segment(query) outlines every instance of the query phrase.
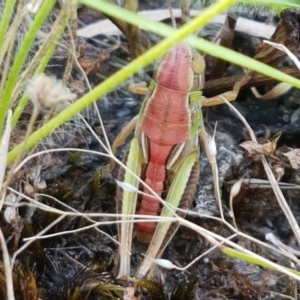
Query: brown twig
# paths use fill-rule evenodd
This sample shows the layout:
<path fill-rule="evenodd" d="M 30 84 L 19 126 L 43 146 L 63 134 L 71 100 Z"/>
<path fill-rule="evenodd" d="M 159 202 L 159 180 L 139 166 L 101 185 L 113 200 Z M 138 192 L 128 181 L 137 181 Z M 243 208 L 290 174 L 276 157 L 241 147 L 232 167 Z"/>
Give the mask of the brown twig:
<path fill-rule="evenodd" d="M 236 75 L 206 81 L 205 86 L 203 90 L 203 94 L 207 97 L 209 97 L 217 95 L 232 89 L 235 83 L 242 80 L 245 74 L 240 74 Z M 273 79 L 272 79 L 261 74 L 256 73 L 251 76 L 248 82 L 244 84 L 242 88 L 247 88 L 255 86 L 262 86 L 268 84 L 279 83 Z M 300 79 L 300 75 L 299 70 L 295 67 L 279 67 L 278 69 L 283 72 L 290 75 Z"/>

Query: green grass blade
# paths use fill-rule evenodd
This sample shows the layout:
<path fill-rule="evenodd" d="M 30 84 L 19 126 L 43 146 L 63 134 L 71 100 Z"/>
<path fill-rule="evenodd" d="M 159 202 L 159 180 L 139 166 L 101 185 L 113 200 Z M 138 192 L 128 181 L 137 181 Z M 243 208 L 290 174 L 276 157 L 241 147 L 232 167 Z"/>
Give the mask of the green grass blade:
<path fill-rule="evenodd" d="M 257 6 L 270 7 L 268 8 L 273 9 L 277 12 L 279 12 L 287 8 L 294 8 L 298 9 L 300 6 L 299 0 L 243 0 L 239 1 L 235 1 L 238 3 L 243 4 L 255 5 Z"/>
<path fill-rule="evenodd" d="M 128 78 L 149 64 L 162 55 L 176 43 L 187 37 L 200 23 L 204 25 L 203 17 L 206 21 L 209 15 L 211 18 L 221 10 L 214 7 L 213 9 L 214 15 L 210 9 L 208 14 L 203 13 L 202 15 L 196 18 L 190 23 L 176 31 L 174 30 L 170 37 L 167 38 L 147 51 L 142 55 L 105 80 L 104 82 L 96 87 L 73 104 L 45 124 L 31 135 L 26 142 L 24 142 L 18 145 L 11 150 L 8 155 L 8 166 L 13 162 L 20 150 L 26 151 L 30 149 L 54 130 L 67 121 L 105 94 L 124 82 Z M 224 8 L 224 5 L 219 6 Z M 232 2 L 231 0 L 226 2 Z"/>
<path fill-rule="evenodd" d="M 59 14 L 50 32 L 47 36 L 47 40 L 45 42 L 40 48 L 32 60 L 33 61 L 37 61 L 39 62 L 34 74 L 38 74 L 43 72 L 48 64 L 57 46 L 58 42 L 61 38 L 67 25 L 69 21 L 73 3 L 76 0 L 71 0 L 73 1 L 68 1 L 64 2 Z M 25 94 L 20 100 L 17 105 L 14 111 L 12 119 L 12 128 L 16 125 L 28 102 L 28 98 Z M 25 77 L 29 77 L 32 73 L 32 69 L 31 72 Z M 30 71 L 29 69 L 25 72 Z"/>
<path fill-rule="evenodd" d="M 184 159 L 178 167 L 174 171 L 175 175 L 169 190 L 166 199 L 166 203 L 172 204 L 172 207 L 178 207 L 184 193 L 189 180 L 192 169 L 195 163 L 199 161 L 199 151 L 194 151 Z M 149 247 L 145 256 L 145 258 L 141 264 L 136 274 L 137 277 L 142 278 L 146 276 L 150 269 L 153 264 L 153 258 L 157 258 L 164 247 L 164 242 L 167 234 L 172 224 L 172 221 L 167 221 L 163 222 L 158 223 Z M 161 217 L 174 217 L 174 211 L 169 206 L 165 205 L 162 210 Z"/>
<path fill-rule="evenodd" d="M 3 11 L 1 15 L 0 30 L 1 34 L 0 35 L 0 49 L 2 49 L 3 43 L 6 36 L 5 32 L 6 33 L 13 13 L 16 0 L 13 0 L 9 1 L 5 1 L 5 6 Z M 0 64 L 2 63 L 1 61 Z"/>
<path fill-rule="evenodd" d="M 70 119 L 79 112 L 105 94 L 124 82 L 128 78 L 141 69 L 154 61 L 164 53 L 175 43 L 180 41 L 189 35 L 195 28 L 195 24 L 204 24 L 202 18 L 206 21 L 213 16 L 211 12 L 205 14 L 206 10 L 202 15 L 196 18 L 182 28 L 176 30 L 164 24 L 150 21 L 134 14 L 121 8 L 102 1 L 97 2 L 85 0 L 81 2 L 87 4 L 91 2 L 99 4 L 102 3 L 104 8 L 110 10 L 112 16 L 115 12 L 119 18 L 126 16 L 130 20 L 136 19 L 134 22 L 141 24 L 145 28 L 168 37 L 155 46 L 107 79 L 73 104 L 44 125 L 29 137 L 24 149 L 24 143 L 17 146 L 8 154 L 8 164 L 11 164 L 20 149 L 28 150 L 48 135 L 55 129 Z M 205 40 L 194 37 L 189 37 L 187 41 L 201 50 L 228 61 L 264 74 L 280 81 L 284 81 L 296 87 L 300 88 L 300 80 L 286 74 L 246 56 L 216 45 Z M 213 9 L 214 13 L 218 13 L 220 11 Z"/>
<path fill-rule="evenodd" d="M 264 259 L 260 259 L 259 255 L 251 256 L 250 254 L 244 253 L 238 250 L 233 249 L 229 247 L 223 246 L 221 246 L 220 249 L 223 253 L 231 257 L 245 261 L 271 270 L 275 270 L 281 272 L 283 268 L 289 272 L 290 272 L 297 276 L 297 279 L 300 280 L 300 272 L 286 267 L 280 266 L 274 263 L 275 264 L 271 263 Z"/>
<path fill-rule="evenodd" d="M 132 237 L 134 224 L 132 216 L 126 216 L 129 215 L 134 215 L 136 210 L 137 199 L 137 195 L 136 191 L 124 190 L 122 200 L 122 222 L 120 226 L 119 238 L 120 246 L 120 258 L 118 278 L 128 278 L 130 275 L 130 258 L 131 248 L 133 236 Z M 140 177 L 142 164 L 142 152 L 137 138 L 132 138 L 130 145 L 129 152 L 126 164 L 127 168 L 133 172 L 136 176 L 133 176 L 133 174 L 127 170 L 125 170 L 124 182 L 130 186 L 138 188 L 139 182 L 136 177 L 137 176 Z"/>
<path fill-rule="evenodd" d="M 230 49 L 214 44 L 206 40 L 191 36 L 185 41 L 199 50 L 211 55 L 248 69 L 258 72 L 282 82 L 286 82 L 300 89 L 300 80 L 297 79 L 278 70 Z M 148 20 L 131 12 L 114 5 L 107 3 L 105 5 L 99 4 L 104 1 L 99 1 L 91 6 L 113 17 L 121 19 L 133 25 L 140 26 L 144 29 L 165 37 L 169 37 L 179 31 L 164 24 Z M 189 30 L 190 34 L 211 20 L 211 19 L 217 11 L 217 9 L 209 10 L 207 8 L 201 16 L 201 19 L 196 23 L 192 21 L 183 27 L 185 33 L 185 29 Z M 176 37 L 176 42 L 180 36 L 180 41 L 182 36 L 181 32 L 182 28 Z M 83 3 L 90 4 L 91 0 L 82 0 Z"/>
<path fill-rule="evenodd" d="M 12 93 L 18 79 L 18 77 L 25 61 L 35 39 L 38 31 L 41 27 L 50 13 L 54 6 L 56 2 L 55 0 L 48 0 L 43 2 L 43 4 L 36 15 L 21 44 L 18 53 L 16 54 L 14 62 L 11 68 L 10 73 L 7 80 L 2 99 L 0 103 L 0 135 L 1 135 L 6 114 L 7 111 L 10 106 L 10 102 Z"/>

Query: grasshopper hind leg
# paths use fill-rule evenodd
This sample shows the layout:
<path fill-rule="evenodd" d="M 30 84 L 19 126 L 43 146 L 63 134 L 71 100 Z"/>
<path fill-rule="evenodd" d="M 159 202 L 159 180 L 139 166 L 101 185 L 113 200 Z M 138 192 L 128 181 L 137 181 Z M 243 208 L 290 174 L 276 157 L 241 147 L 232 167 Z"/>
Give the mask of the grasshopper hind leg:
<path fill-rule="evenodd" d="M 118 226 L 119 246 L 119 252 L 120 256 L 119 263 L 119 268 L 117 278 L 130 278 L 130 265 L 131 249 L 134 225 L 133 223 L 137 200 L 137 192 L 133 190 L 129 190 L 118 187 L 117 192 L 117 210 L 121 215 L 119 219 L 122 223 Z M 138 178 L 140 177 L 141 173 L 142 152 L 138 142 L 137 138 L 133 138 L 131 142 L 126 161 L 127 160 L 126 169 L 120 170 L 119 175 L 119 181 L 124 182 L 133 188 L 137 188 L 139 184 Z"/>
<path fill-rule="evenodd" d="M 178 207 L 181 209 L 189 209 L 194 201 L 197 190 L 200 172 L 199 161 L 199 152 L 195 151 L 184 161 L 180 162 L 176 167 L 168 180 L 171 184 L 166 198 L 166 202 L 171 204 L 174 207 Z M 141 278 L 145 277 L 148 273 L 148 277 L 153 277 L 154 267 L 153 258 L 159 258 L 162 254 L 176 232 L 179 226 L 177 222 L 167 221 L 158 223 L 152 239 L 144 259 L 136 272 L 136 277 Z M 166 206 L 162 208 L 161 216 L 172 217 L 175 213 L 168 207 Z M 184 217 L 185 213 L 181 211 L 176 212 L 180 217 Z M 174 201 L 178 201 L 178 203 L 174 203 Z"/>

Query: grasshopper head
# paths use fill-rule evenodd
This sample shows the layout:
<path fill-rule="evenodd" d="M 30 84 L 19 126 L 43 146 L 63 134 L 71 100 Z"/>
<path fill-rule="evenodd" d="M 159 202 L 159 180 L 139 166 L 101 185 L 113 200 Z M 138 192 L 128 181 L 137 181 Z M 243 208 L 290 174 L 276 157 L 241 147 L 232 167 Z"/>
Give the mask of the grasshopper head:
<path fill-rule="evenodd" d="M 199 53 L 194 50 L 189 46 L 184 44 L 179 44 L 169 51 L 163 58 L 157 71 L 156 80 L 158 85 L 167 88 L 184 92 L 187 92 L 201 89 L 203 87 L 205 66 L 205 62 L 203 58 Z"/>

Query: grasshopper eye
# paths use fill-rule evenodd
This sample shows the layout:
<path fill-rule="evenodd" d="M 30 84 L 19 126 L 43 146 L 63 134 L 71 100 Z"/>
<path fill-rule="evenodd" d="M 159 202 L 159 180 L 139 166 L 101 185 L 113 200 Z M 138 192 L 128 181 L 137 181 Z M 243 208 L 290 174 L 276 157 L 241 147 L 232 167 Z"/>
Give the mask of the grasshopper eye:
<path fill-rule="evenodd" d="M 204 59 L 197 51 L 193 50 L 192 54 L 191 67 L 195 74 L 201 74 L 205 72 L 205 61 Z"/>
<path fill-rule="evenodd" d="M 193 50 L 192 55 L 191 63 L 191 67 L 194 73 L 193 76 L 193 85 L 191 90 L 193 91 L 200 90 L 202 89 L 204 85 L 205 67 L 205 61 L 204 59 L 197 51 Z"/>

